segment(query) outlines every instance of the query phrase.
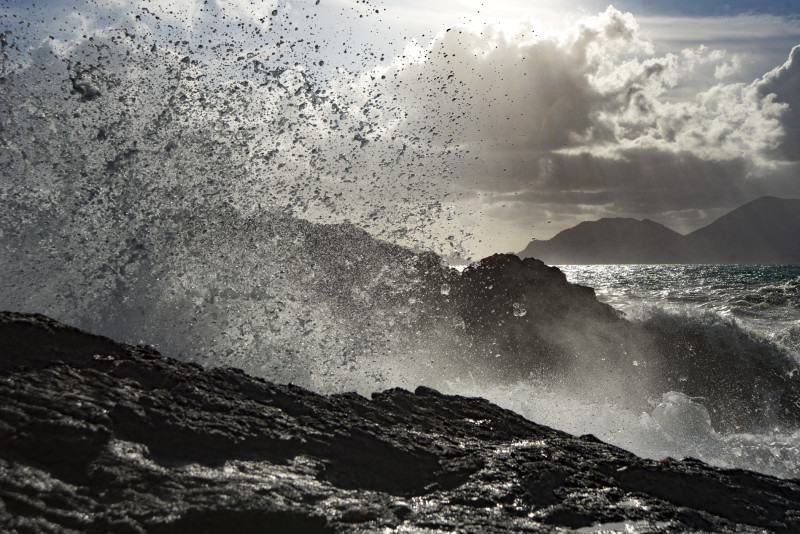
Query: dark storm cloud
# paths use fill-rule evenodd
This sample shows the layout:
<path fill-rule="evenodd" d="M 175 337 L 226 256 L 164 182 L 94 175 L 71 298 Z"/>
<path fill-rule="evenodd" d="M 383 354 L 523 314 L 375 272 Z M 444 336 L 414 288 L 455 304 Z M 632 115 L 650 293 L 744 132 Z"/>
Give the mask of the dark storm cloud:
<path fill-rule="evenodd" d="M 712 207 L 741 203 L 765 192 L 764 184 L 747 180 L 748 164 L 745 159 L 717 160 L 706 160 L 688 152 L 677 153 L 652 148 L 623 151 L 614 158 L 599 157 L 588 153 L 577 155 L 554 155 L 551 159 L 552 169 L 539 186 L 540 190 L 549 193 L 587 191 L 587 201 L 575 196 L 567 200 L 571 203 L 592 204 L 595 196 L 591 191 L 602 191 L 604 199 L 613 199 L 614 206 L 622 212 L 661 212 L 689 208 Z"/>
<path fill-rule="evenodd" d="M 571 155 L 555 154 L 548 157 L 547 172 L 542 176 L 534 189 L 525 192 L 500 195 L 492 198 L 492 204 L 514 203 L 519 205 L 508 213 L 510 219 L 529 219 L 532 212 L 540 211 L 549 218 L 581 216 L 582 220 L 611 216 L 632 216 L 656 219 L 680 231 L 688 230 L 693 221 L 685 220 L 688 214 L 702 212 L 719 215 L 726 207 L 735 206 L 773 192 L 772 184 L 750 176 L 751 165 L 746 159 L 718 160 L 706 160 L 688 152 L 677 153 L 651 148 L 625 151 L 612 158 L 600 157 L 587 153 Z M 530 212 L 526 211 L 525 205 L 530 205 Z"/>

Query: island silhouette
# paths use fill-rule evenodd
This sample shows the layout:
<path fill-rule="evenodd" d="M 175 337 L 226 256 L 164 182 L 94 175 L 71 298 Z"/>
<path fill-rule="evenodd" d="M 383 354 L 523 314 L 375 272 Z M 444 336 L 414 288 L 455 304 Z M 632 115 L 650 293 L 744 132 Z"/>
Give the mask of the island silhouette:
<path fill-rule="evenodd" d="M 552 265 L 583 264 L 787 264 L 800 263 L 800 199 L 788 199 L 773 197 L 762 197 L 735 209 L 706 226 L 684 235 L 649 219 L 639 220 L 631 218 L 605 218 L 595 221 L 586 221 L 561 232 L 549 240 L 531 242 L 518 254 L 521 258 L 534 257 Z"/>

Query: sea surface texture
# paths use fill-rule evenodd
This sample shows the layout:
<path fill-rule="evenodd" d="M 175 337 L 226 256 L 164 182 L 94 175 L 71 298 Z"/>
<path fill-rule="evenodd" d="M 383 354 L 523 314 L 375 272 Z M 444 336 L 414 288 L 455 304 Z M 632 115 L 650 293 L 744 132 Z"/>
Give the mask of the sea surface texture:
<path fill-rule="evenodd" d="M 640 319 L 661 310 L 692 316 L 714 316 L 734 322 L 755 334 L 774 341 L 793 353 L 796 357 L 800 357 L 800 265 L 593 265 L 589 266 L 560 266 L 571 282 L 592 286 L 601 300 L 624 312 L 628 318 Z"/>
<path fill-rule="evenodd" d="M 769 340 L 791 354 L 798 366 L 792 373 L 800 373 L 800 265 L 589 265 L 585 266 L 559 266 L 571 282 L 593 286 L 600 300 L 623 312 L 630 320 L 664 324 L 665 328 L 683 322 L 701 325 L 710 337 L 719 336 L 718 344 L 723 344 L 732 330 L 742 329 L 754 338 Z M 719 433 L 715 431 L 697 434 L 663 432 L 665 424 L 648 436 L 654 415 L 663 417 L 665 411 L 658 407 L 694 407 L 703 403 L 703 398 L 690 399 L 679 395 L 666 395 L 651 414 L 645 414 L 637 421 L 631 415 L 616 411 L 611 403 L 601 408 L 600 418 L 608 427 L 598 433 L 618 444 L 625 444 L 643 454 L 657 455 L 657 451 L 696 455 L 721 465 L 743 466 L 795 477 L 800 473 L 800 434 L 778 428 L 764 433 Z M 595 425 L 585 421 L 581 428 L 586 430 Z"/>

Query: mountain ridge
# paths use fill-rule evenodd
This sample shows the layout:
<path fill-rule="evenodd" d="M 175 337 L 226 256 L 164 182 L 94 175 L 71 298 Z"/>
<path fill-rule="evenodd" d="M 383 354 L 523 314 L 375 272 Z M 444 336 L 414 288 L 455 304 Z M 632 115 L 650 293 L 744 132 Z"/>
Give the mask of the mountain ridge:
<path fill-rule="evenodd" d="M 549 264 L 777 264 L 800 263 L 800 200 L 766 196 L 745 204 L 720 217 L 706 226 L 684 235 L 650 219 L 610 218 L 582 222 L 571 228 L 564 230 L 549 240 L 530 242 L 518 255 L 523 258 L 535 257 Z"/>

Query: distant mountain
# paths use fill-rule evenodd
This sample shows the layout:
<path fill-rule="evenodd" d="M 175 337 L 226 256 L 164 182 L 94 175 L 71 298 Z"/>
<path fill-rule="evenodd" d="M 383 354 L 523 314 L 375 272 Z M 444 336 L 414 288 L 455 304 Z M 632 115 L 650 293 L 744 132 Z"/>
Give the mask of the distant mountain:
<path fill-rule="evenodd" d="M 694 263 L 713 263 L 770 264 L 800 263 L 800 199 L 784 199 L 773 197 L 763 197 L 740 207 L 721 217 L 712 223 L 687 235 L 686 238 L 693 252 Z"/>
<path fill-rule="evenodd" d="M 658 223 L 646 219 L 641 221 L 630 218 L 605 218 L 597 221 L 583 222 L 572 228 L 563 231 L 548 241 L 533 241 L 520 253 L 520 257 L 534 257 L 548 264 L 669 263 L 683 262 L 687 259 L 684 250 L 684 236 Z"/>
<path fill-rule="evenodd" d="M 763 197 L 736 209 L 712 223 L 685 236 L 651 220 L 639 220 L 628 218 L 608 218 L 590 222 L 583 222 L 572 228 L 562 231 L 550 240 L 532 242 L 518 255 L 523 258 L 534 257 L 552 265 L 567 264 L 648 264 L 671 263 L 800 263 L 800 199 L 783 199 L 772 197 Z"/>

